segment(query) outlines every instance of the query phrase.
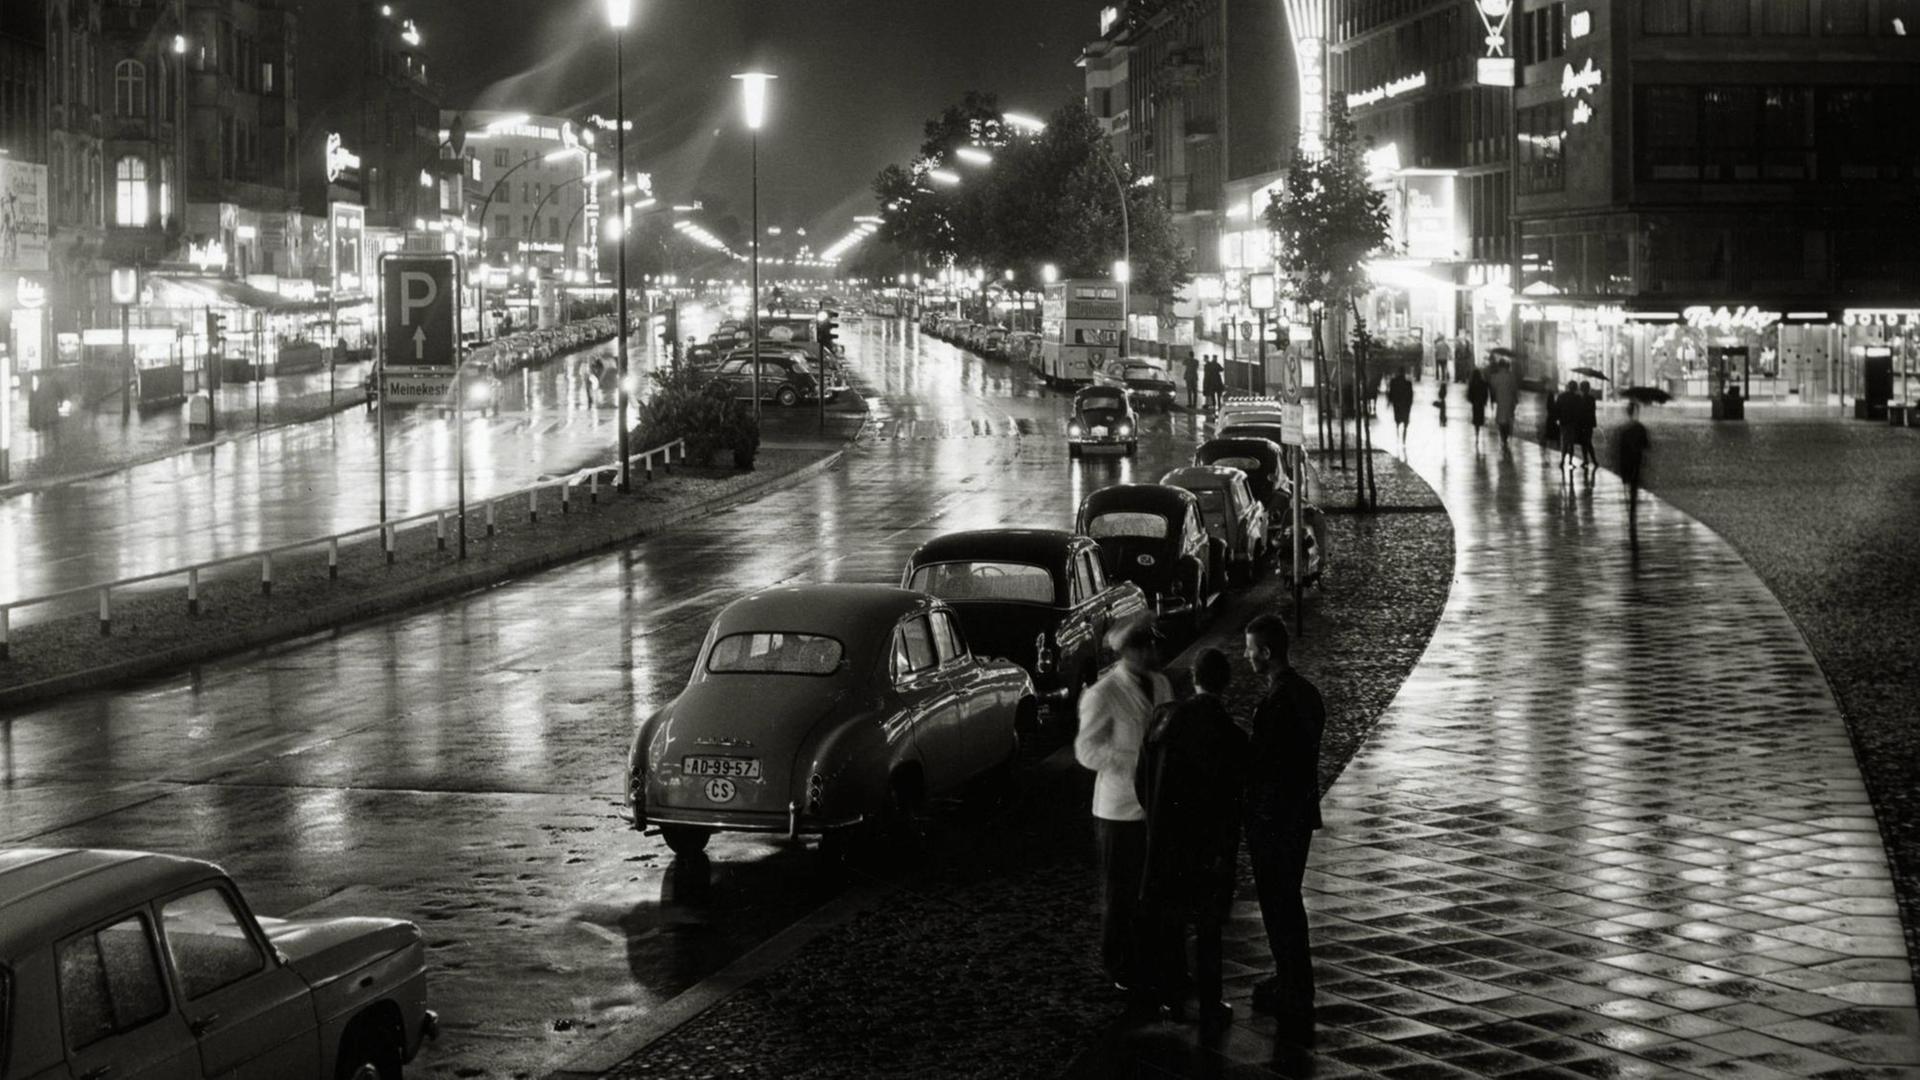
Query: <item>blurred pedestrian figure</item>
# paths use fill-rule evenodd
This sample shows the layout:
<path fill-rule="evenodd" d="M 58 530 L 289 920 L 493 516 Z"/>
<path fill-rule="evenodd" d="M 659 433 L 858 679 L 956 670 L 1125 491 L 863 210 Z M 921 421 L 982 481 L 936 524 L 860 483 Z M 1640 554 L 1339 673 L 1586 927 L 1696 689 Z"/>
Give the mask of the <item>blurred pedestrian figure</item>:
<path fill-rule="evenodd" d="M 1479 445 L 1486 418 L 1486 409 L 1490 394 L 1490 386 L 1480 367 L 1473 367 L 1467 378 L 1466 396 L 1471 409 L 1471 420 L 1474 430 L 1474 438 L 1476 449 Z"/>
<path fill-rule="evenodd" d="M 1579 411 L 1578 446 L 1582 456 L 1582 473 L 1590 478 L 1592 472 L 1597 471 L 1598 464 L 1593 442 L 1593 435 L 1598 419 L 1598 399 L 1590 382 L 1582 379 L 1579 384 Z"/>
<path fill-rule="evenodd" d="M 1453 377 L 1455 381 L 1466 381 L 1474 369 L 1472 344 L 1467 334 L 1463 332 L 1456 339 L 1453 350 L 1454 373 Z"/>
<path fill-rule="evenodd" d="M 1231 666 L 1225 654 L 1211 647 L 1200 654 L 1192 668 L 1196 692 L 1190 699 L 1158 710 L 1144 740 L 1135 787 L 1147 816 L 1147 843 L 1141 897 L 1153 972 L 1151 979 L 1162 1002 L 1178 1013 L 1185 972 L 1186 926 L 1194 927 L 1194 988 L 1202 1029 L 1217 1029 L 1231 1020 L 1232 1010 L 1223 1000 L 1222 928 L 1233 904 L 1248 742 L 1221 699 L 1231 680 Z"/>
<path fill-rule="evenodd" d="M 1489 378 L 1491 395 L 1495 405 L 1495 422 L 1501 438 L 1503 450 L 1510 444 L 1519 394 L 1518 382 L 1510 360 L 1502 358 L 1497 363 Z"/>
<path fill-rule="evenodd" d="M 1102 886 L 1102 964 L 1117 989 L 1138 996 L 1148 991 L 1141 979 L 1137 912 L 1147 835 L 1145 816 L 1134 789 L 1137 760 L 1148 723 L 1156 707 L 1173 699 L 1169 682 L 1156 668 L 1156 642 L 1150 622 L 1136 621 L 1110 631 L 1109 641 L 1120 661 L 1082 694 L 1078 709 L 1080 726 L 1073 746 L 1078 763 L 1096 773 L 1092 807 Z"/>
<path fill-rule="evenodd" d="M 1564 390 L 1550 399 L 1549 410 L 1549 424 L 1554 430 L 1547 438 L 1557 439 L 1561 455 L 1559 464 L 1563 472 L 1567 470 L 1570 458 L 1579 442 L 1579 422 L 1584 413 L 1577 382 L 1569 380 Z"/>
<path fill-rule="evenodd" d="M 1184 380 L 1186 385 L 1188 406 L 1190 410 L 1196 407 L 1196 402 L 1199 383 L 1199 362 L 1190 352 L 1184 362 Z"/>
<path fill-rule="evenodd" d="M 606 366 L 604 358 L 596 356 L 589 364 L 586 373 L 586 379 L 587 399 L 589 406 L 599 406 Z"/>
<path fill-rule="evenodd" d="M 1650 434 L 1638 417 L 1639 403 L 1629 399 L 1627 419 L 1620 429 L 1616 439 L 1618 473 L 1627 487 L 1629 496 L 1629 535 L 1631 550 L 1638 552 L 1637 522 L 1637 505 L 1647 457 L 1651 448 Z"/>
<path fill-rule="evenodd" d="M 1250 750 L 1246 837 L 1263 920 L 1276 973 L 1254 987 L 1253 1009 L 1312 1024 L 1314 987 L 1305 910 L 1301 891 L 1312 832 L 1321 827 L 1318 781 L 1319 747 L 1325 724 L 1325 704 L 1317 689 L 1289 665 L 1290 639 L 1283 618 L 1270 613 L 1258 616 L 1245 627 L 1245 656 L 1255 672 L 1267 680 L 1268 690 L 1254 712 Z"/>
<path fill-rule="evenodd" d="M 1222 405 L 1225 387 L 1224 376 L 1224 369 L 1217 357 L 1209 356 L 1205 366 L 1203 386 L 1207 411 L 1216 412 Z"/>
<path fill-rule="evenodd" d="M 1445 337 L 1437 335 L 1432 343 L 1431 350 L 1435 380 L 1444 383 L 1447 379 L 1446 368 L 1451 355 L 1451 349 Z"/>
<path fill-rule="evenodd" d="M 1395 430 L 1404 452 L 1407 440 L 1407 433 L 1414 396 L 1412 386 L 1408 379 L 1404 368 L 1398 368 L 1388 385 L 1387 396 L 1392 411 Z"/>

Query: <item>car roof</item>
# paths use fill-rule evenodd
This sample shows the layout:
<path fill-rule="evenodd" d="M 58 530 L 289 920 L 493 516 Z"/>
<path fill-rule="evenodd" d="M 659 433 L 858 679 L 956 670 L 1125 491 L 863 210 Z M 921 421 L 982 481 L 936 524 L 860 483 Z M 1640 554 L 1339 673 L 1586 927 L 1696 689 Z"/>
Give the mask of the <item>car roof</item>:
<path fill-rule="evenodd" d="M 851 655 L 868 654 L 888 639 L 895 624 L 904 616 L 945 606 L 926 593 L 885 585 L 831 583 L 782 586 L 750 594 L 726 605 L 714 619 L 713 637 L 760 631 L 782 631 L 819 634 L 839 639 Z"/>
<path fill-rule="evenodd" d="M 1232 477 L 1245 477 L 1245 472 L 1238 468 L 1216 465 L 1189 465 L 1171 469 L 1161 477 L 1161 483 L 1183 487 L 1197 486 L 1211 488 L 1224 487 Z"/>
<path fill-rule="evenodd" d="M 0 850 L 0 961 L 116 914 L 151 896 L 200 882 L 223 873 L 215 864 L 196 859 L 136 851 L 97 849 L 16 848 Z"/>
<path fill-rule="evenodd" d="M 998 559 L 1010 561 L 1058 560 L 1070 549 L 1076 537 L 1074 533 L 1062 530 L 1005 528 L 961 531 L 945 534 L 921 545 L 910 557 L 910 564 L 917 565 L 960 559 Z"/>
<path fill-rule="evenodd" d="M 1112 485 L 1098 490 L 1088 495 L 1083 503 L 1083 510 L 1091 510 L 1096 513 L 1128 509 L 1138 510 L 1172 516 L 1186 509 L 1198 510 L 1198 500 L 1189 490 L 1161 483 L 1127 483 Z"/>
<path fill-rule="evenodd" d="M 1271 439 L 1256 437 L 1217 437 L 1202 443 L 1196 450 L 1196 455 L 1216 454 L 1222 456 L 1250 456 L 1277 460 L 1282 454 L 1281 446 Z"/>
<path fill-rule="evenodd" d="M 1074 401 L 1077 403 L 1083 400 L 1096 397 L 1109 399 L 1126 400 L 1123 390 L 1119 388 L 1101 385 L 1092 385 L 1079 389 L 1074 396 Z"/>

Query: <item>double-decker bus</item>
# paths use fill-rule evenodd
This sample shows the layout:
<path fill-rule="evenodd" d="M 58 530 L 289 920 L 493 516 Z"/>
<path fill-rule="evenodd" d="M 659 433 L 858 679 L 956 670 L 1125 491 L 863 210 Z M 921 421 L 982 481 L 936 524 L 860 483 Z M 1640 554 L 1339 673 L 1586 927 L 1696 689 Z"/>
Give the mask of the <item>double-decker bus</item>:
<path fill-rule="evenodd" d="M 1045 382 L 1084 383 L 1093 381 L 1095 371 L 1120 355 L 1124 308 L 1120 285 L 1111 279 L 1070 279 L 1046 285 L 1042 304 L 1041 345 L 1030 364 Z"/>

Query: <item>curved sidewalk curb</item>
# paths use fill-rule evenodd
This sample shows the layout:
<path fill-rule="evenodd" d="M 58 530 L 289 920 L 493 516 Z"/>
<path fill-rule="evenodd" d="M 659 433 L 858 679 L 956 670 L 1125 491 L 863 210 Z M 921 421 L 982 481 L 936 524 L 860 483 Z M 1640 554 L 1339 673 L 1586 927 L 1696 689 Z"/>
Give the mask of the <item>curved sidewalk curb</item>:
<path fill-rule="evenodd" d="M 365 620 L 392 615 L 412 607 L 501 584 L 647 538 L 651 534 L 728 509 L 766 493 L 775 486 L 806 481 L 839 465 L 851 442 L 814 462 L 784 473 L 770 473 L 730 493 L 661 513 L 622 535 L 584 539 L 503 564 L 475 566 L 465 572 L 412 583 L 372 597 L 320 605 L 296 615 L 272 619 L 252 627 L 187 645 L 9 688 L 3 693 L 8 710 L 80 691 L 177 670 Z"/>

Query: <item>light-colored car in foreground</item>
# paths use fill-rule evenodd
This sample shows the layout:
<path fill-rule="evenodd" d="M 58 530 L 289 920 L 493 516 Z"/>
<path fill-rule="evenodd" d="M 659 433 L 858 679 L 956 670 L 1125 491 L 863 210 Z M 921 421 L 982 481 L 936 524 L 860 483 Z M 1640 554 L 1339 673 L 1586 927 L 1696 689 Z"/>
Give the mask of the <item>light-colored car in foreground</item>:
<path fill-rule="evenodd" d="M 85 1078 L 159 1080 L 214 1077 L 396 1080 L 439 1024 L 426 1002 L 424 937 L 412 922 L 373 918 L 275 919 L 255 916 L 232 880 L 215 865 L 195 859 L 132 851 L 21 848 L 0 850 L 0 1076 L 13 1080 Z"/>
<path fill-rule="evenodd" d="M 975 657 L 952 608 L 926 593 L 878 585 L 822 584 L 776 588 L 749 595 L 722 608 L 705 638 L 686 689 L 640 725 L 629 748 L 626 801 L 634 829 L 657 826 L 676 855 L 695 856 L 718 830 L 822 837 L 837 844 L 866 827 L 883 832 L 905 827 L 928 798 L 1009 777 L 1019 746 L 1018 729 L 1037 705 L 1030 677 L 1013 662 Z"/>

